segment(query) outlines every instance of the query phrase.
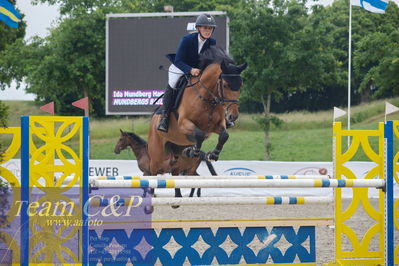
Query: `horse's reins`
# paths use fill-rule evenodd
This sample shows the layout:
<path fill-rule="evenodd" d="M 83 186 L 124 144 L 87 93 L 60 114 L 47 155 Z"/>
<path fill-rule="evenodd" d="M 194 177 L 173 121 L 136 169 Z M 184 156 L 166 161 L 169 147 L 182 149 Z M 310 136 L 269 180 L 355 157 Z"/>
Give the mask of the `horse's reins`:
<path fill-rule="evenodd" d="M 205 97 L 200 94 L 198 89 L 194 87 L 197 94 L 197 97 L 210 104 L 213 105 L 228 103 L 235 104 L 233 103 L 238 104 L 239 100 L 237 99 L 228 99 L 224 98 L 223 91 L 223 78 L 219 77 L 219 79 L 217 85 L 217 90 L 219 95 L 217 96 L 207 87 L 201 82 L 201 77 L 200 75 L 198 81 L 186 87 L 192 87 L 197 84 L 199 83 L 203 89 L 204 88 L 207 92 L 207 93 L 211 95 L 212 99 L 211 100 Z M 237 76 L 241 76 L 238 74 L 224 74 L 222 75 Z"/>
<path fill-rule="evenodd" d="M 184 75 L 188 82 L 188 85 L 184 88 L 193 87 L 195 92 L 196 92 L 198 98 L 211 105 L 211 110 L 208 117 L 208 124 L 207 131 L 209 130 L 212 120 L 212 115 L 217 105 L 222 105 L 226 103 L 229 103 L 226 108 L 227 110 L 234 104 L 238 104 L 239 100 L 240 99 L 226 99 L 224 98 L 223 89 L 223 80 L 222 75 L 225 76 L 240 76 L 240 74 L 221 74 L 216 85 L 217 87 L 217 91 L 219 95 L 217 96 L 207 87 L 201 82 L 201 80 L 202 72 L 198 77 L 198 81 L 191 83 L 191 79 L 186 76 L 188 75 Z M 198 88 L 193 85 L 199 84 L 198 83 L 206 90 L 208 94 L 210 94 L 212 99 L 211 100 L 201 95 Z M 152 104 L 154 104 L 164 95 L 162 95 Z M 167 70 L 169 72 L 179 74 L 181 73 L 178 73 Z"/>
<path fill-rule="evenodd" d="M 236 104 L 238 104 L 239 100 L 237 99 L 225 99 L 223 93 L 223 78 L 220 76 L 218 81 L 216 85 L 217 87 L 217 91 L 219 95 L 217 96 L 207 87 L 201 82 L 201 74 L 198 78 L 198 81 L 193 84 L 191 84 L 186 87 L 193 87 L 196 93 L 198 98 L 206 102 L 211 105 L 211 111 L 209 112 L 208 119 L 208 124 L 206 132 L 207 131 L 208 131 L 211 125 L 213 115 L 212 115 L 217 105 L 222 105 L 226 103 L 231 103 L 225 109 L 229 109 L 231 105 Z M 198 88 L 194 87 L 194 85 L 199 83 L 204 90 L 206 90 L 208 94 L 210 94 L 212 99 L 211 100 L 201 95 Z M 239 74 L 222 74 L 224 75 L 235 76 L 239 76 Z"/>

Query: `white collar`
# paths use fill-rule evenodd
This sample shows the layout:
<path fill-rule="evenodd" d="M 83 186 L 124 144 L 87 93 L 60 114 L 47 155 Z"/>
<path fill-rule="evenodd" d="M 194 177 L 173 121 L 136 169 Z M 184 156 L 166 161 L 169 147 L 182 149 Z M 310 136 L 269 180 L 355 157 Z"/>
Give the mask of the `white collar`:
<path fill-rule="evenodd" d="M 205 42 L 206 42 L 206 39 L 204 40 L 201 39 L 200 34 L 198 34 L 198 54 L 201 52 L 202 48 L 203 47 Z"/>
<path fill-rule="evenodd" d="M 207 39 L 203 40 L 202 40 L 200 35 L 198 32 L 198 39 L 199 43 L 203 43 L 202 44 L 206 42 Z"/>

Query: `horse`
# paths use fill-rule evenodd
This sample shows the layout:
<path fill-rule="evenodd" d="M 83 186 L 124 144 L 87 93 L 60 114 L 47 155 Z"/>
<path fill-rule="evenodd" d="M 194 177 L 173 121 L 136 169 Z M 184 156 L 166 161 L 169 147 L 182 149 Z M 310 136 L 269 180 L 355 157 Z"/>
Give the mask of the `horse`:
<path fill-rule="evenodd" d="M 137 160 L 138 166 L 145 176 L 150 175 L 149 165 L 150 161 L 147 148 L 147 142 L 139 136 L 131 132 L 126 132 L 120 129 L 120 137 L 114 149 L 115 154 L 120 154 L 121 151 L 130 147 L 135 155 Z M 205 158 L 205 154 L 197 158 L 175 157 L 170 153 L 169 155 L 164 157 L 164 160 L 161 166 L 162 173 L 170 173 L 173 175 L 194 175 L 198 176 L 197 170 L 202 160 L 205 161 L 211 174 L 216 176 L 217 174 L 211 163 Z M 179 153 L 179 147 L 169 142 L 168 147 L 176 153 Z M 179 189 L 175 189 L 175 197 L 182 197 L 181 190 Z M 196 190 L 192 188 L 189 197 L 193 197 Z M 201 192 L 200 187 L 197 191 L 197 196 L 200 198 Z"/>
<path fill-rule="evenodd" d="M 174 114 L 169 117 L 169 132 L 162 132 L 156 129 L 160 119 L 160 114 L 155 113 L 152 117 L 148 134 L 148 153 L 150 160 L 150 174 L 155 175 L 161 172 L 165 156 L 169 156 L 170 152 L 168 148 L 168 143 L 172 143 L 179 147 L 185 147 L 178 156 L 189 158 L 198 158 L 201 153 L 201 147 L 204 140 L 214 133 L 219 135 L 218 142 L 214 150 L 206 154 L 207 160 L 217 161 L 222 150 L 223 146 L 228 139 L 229 135 L 226 129 L 226 119 L 230 122 L 234 122 L 238 117 L 238 102 L 240 95 L 240 88 L 242 85 L 241 72 L 247 67 L 246 63 L 239 65 L 235 65 L 233 60 L 220 48 L 216 47 L 212 47 L 204 52 L 200 57 L 200 67 L 202 71 L 200 76 L 190 78 L 188 86 L 184 90 L 180 104 Z"/>

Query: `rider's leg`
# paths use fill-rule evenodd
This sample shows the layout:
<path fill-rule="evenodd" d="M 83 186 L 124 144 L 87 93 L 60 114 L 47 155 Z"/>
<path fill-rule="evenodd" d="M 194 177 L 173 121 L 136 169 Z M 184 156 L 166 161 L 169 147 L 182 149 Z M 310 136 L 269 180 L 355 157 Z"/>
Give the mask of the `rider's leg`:
<path fill-rule="evenodd" d="M 184 73 L 174 65 L 173 64 L 169 67 L 168 76 L 168 85 L 165 91 L 163 98 L 163 104 L 164 110 L 163 110 L 161 119 L 157 129 L 164 132 L 168 132 L 169 122 L 169 115 L 171 111 L 174 104 L 174 98 L 175 94 L 173 91 L 179 79 Z"/>
<path fill-rule="evenodd" d="M 174 103 L 174 100 L 173 93 L 174 95 L 173 88 L 168 85 L 165 91 L 163 98 L 163 109 L 164 107 L 162 114 L 161 119 L 157 128 L 159 130 L 164 132 L 168 132 L 169 122 L 169 115 L 171 111 L 172 107 Z"/>

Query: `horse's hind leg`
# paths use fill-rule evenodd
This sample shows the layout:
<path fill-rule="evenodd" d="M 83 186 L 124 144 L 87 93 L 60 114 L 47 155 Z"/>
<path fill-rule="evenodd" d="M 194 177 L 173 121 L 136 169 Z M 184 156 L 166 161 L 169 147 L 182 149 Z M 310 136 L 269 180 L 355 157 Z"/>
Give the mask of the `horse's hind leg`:
<path fill-rule="evenodd" d="M 176 198 L 180 198 L 182 197 L 181 190 L 180 188 L 175 188 L 175 196 Z M 175 176 L 179 175 L 179 171 L 178 169 L 180 168 L 174 168 L 171 173 L 173 175 L 171 176 Z M 178 205 L 172 205 L 172 208 L 175 209 L 181 207 Z"/>
<path fill-rule="evenodd" d="M 189 196 L 189 197 L 193 197 L 195 190 L 195 188 L 191 188 L 191 190 Z"/>
<path fill-rule="evenodd" d="M 201 197 L 201 188 L 197 188 L 197 195 L 196 193 L 197 197 Z M 199 176 L 199 174 L 195 171 L 194 175 L 197 176 Z M 196 189 L 192 188 L 192 194 L 194 194 L 194 190 Z M 198 163 L 198 165 L 197 168 L 199 165 Z"/>
<path fill-rule="evenodd" d="M 189 196 L 189 197 L 193 197 L 196 189 L 195 188 L 191 188 L 191 190 Z M 196 192 L 197 197 L 200 197 L 201 195 L 201 188 L 197 188 L 197 194 Z"/>
<path fill-rule="evenodd" d="M 150 197 L 155 197 L 155 189 L 153 188 L 142 188 L 143 190 L 143 198 Z M 154 207 L 150 205 L 144 207 L 144 213 L 149 214 L 153 213 L 154 209 Z M 143 176 L 150 176 L 150 172 L 149 172 L 145 170 L 143 173 Z"/>

